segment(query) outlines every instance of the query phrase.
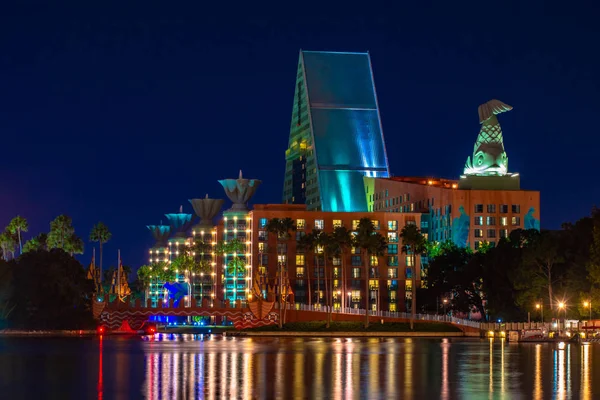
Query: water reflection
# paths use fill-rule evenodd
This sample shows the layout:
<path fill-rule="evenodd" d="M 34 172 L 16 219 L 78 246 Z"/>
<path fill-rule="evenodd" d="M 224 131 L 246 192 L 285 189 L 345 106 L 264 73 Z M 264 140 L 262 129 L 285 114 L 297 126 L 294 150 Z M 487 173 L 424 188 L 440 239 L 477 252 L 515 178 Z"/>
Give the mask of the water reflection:
<path fill-rule="evenodd" d="M 171 398 L 326 398 L 342 399 L 365 398 L 413 398 L 422 396 L 445 399 L 475 396 L 506 399 L 518 397 L 545 398 L 550 394 L 558 399 L 577 397 L 591 400 L 593 391 L 591 373 L 593 347 L 589 345 L 574 347 L 570 344 L 510 344 L 504 339 L 490 339 L 486 342 L 478 341 L 424 340 L 402 339 L 395 340 L 319 339 L 279 339 L 223 338 L 202 336 L 174 337 L 158 336 L 149 339 L 144 351 L 146 361 L 144 391 L 148 399 Z M 577 385 L 571 373 L 572 362 L 581 365 Z M 523 366 L 523 354 L 532 354 L 530 364 Z M 98 398 L 102 397 L 102 373 L 98 379 Z M 102 362 L 102 346 L 100 346 L 100 366 Z M 437 388 L 430 383 L 439 381 Z M 580 361 L 571 361 L 575 356 Z M 545 371 L 552 371 L 545 377 Z"/>
<path fill-rule="evenodd" d="M 364 339 L 234 338 L 214 336 L 164 336 L 141 341 L 137 338 L 69 339 L 9 339 L 0 337 L 0 386 L 3 398 L 64 398 L 127 399 L 131 398 L 164 399 L 192 398 L 213 399 L 294 398 L 371 399 L 412 398 L 432 399 L 489 398 L 497 399 L 600 398 L 600 383 L 593 383 L 594 364 L 600 364 L 600 344 L 589 345 L 538 343 L 512 343 L 501 340 L 429 339 Z"/>

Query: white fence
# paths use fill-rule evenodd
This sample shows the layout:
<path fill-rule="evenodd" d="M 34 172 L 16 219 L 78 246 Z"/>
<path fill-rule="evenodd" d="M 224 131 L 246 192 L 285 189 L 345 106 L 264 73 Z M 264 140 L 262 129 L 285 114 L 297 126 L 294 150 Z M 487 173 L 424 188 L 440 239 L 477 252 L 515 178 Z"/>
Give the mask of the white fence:
<path fill-rule="evenodd" d="M 452 323 L 480 329 L 482 324 L 478 322 L 444 315 L 430 314 L 416 314 L 414 318 L 418 321 L 431 321 Z M 368 315 L 376 317 L 382 317 L 406 319 L 411 319 L 412 313 L 385 311 L 370 311 Z M 287 304 L 287 310 L 296 310 L 322 312 L 326 312 L 326 306 L 317 304 L 311 306 L 304 304 Z M 365 310 L 357 308 L 339 308 L 332 310 L 332 313 L 338 314 L 365 315 Z M 279 308 L 278 304 L 275 304 L 275 309 Z"/>

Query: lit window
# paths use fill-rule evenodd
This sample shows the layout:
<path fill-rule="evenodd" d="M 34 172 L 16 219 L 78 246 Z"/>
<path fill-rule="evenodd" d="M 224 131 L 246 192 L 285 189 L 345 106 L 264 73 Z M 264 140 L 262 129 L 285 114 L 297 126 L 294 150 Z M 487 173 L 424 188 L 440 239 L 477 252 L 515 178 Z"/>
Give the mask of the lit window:
<path fill-rule="evenodd" d="M 297 219 L 296 222 L 296 228 L 299 229 L 305 229 L 305 220 L 303 219 Z"/>
<path fill-rule="evenodd" d="M 499 232 L 500 235 L 498 235 L 502 238 L 507 238 L 508 236 L 508 230 L 506 229 L 500 229 Z"/>
<path fill-rule="evenodd" d="M 520 224 L 520 217 L 513 216 L 512 218 L 511 216 L 511 225 L 514 226 L 519 226 Z"/>
<path fill-rule="evenodd" d="M 411 256 L 406 256 L 405 258 L 406 266 L 411 267 L 413 266 L 413 260 Z"/>
<path fill-rule="evenodd" d="M 398 241 L 398 236 L 397 232 L 388 232 L 388 242 L 391 243 L 397 243 Z"/>
<path fill-rule="evenodd" d="M 398 256 L 388 256 L 388 266 L 398 266 Z"/>
<path fill-rule="evenodd" d="M 378 257 L 373 255 L 372 255 L 370 259 L 370 265 L 373 266 L 378 266 Z"/>
<path fill-rule="evenodd" d="M 398 226 L 398 224 L 396 220 L 392 220 L 394 221 L 388 221 L 388 230 L 392 231 L 396 231 Z"/>
<path fill-rule="evenodd" d="M 483 230 L 481 229 L 475 229 L 474 232 L 474 236 L 478 238 L 483 237 Z"/>
<path fill-rule="evenodd" d="M 474 225 L 479 226 L 483 224 L 483 217 L 481 216 L 477 216 L 475 217 L 474 218 Z"/>
<path fill-rule="evenodd" d="M 508 224 L 508 222 L 507 217 L 500 217 L 500 222 L 501 226 L 507 226 Z"/>
<path fill-rule="evenodd" d="M 304 277 L 304 267 L 296 267 L 296 275 L 299 279 L 300 278 Z"/>
<path fill-rule="evenodd" d="M 342 221 L 340 220 L 333 220 L 333 229 L 342 227 Z"/>
<path fill-rule="evenodd" d="M 352 268 L 352 278 L 356 279 L 360 278 L 361 274 L 361 269 L 359 268 Z"/>
<path fill-rule="evenodd" d="M 496 217 L 492 217 L 488 216 L 486 218 L 486 225 L 493 226 L 497 225 L 496 224 Z"/>
<path fill-rule="evenodd" d="M 315 220 L 315 229 L 318 229 L 323 230 L 324 228 L 324 221 L 322 219 L 319 219 Z"/>
<path fill-rule="evenodd" d="M 296 264 L 297 266 L 301 266 L 305 265 L 305 255 L 303 254 L 296 254 Z"/>
<path fill-rule="evenodd" d="M 266 218 L 260 218 L 259 223 L 259 229 L 265 229 L 268 223 L 268 219 Z"/>
<path fill-rule="evenodd" d="M 380 224 L 378 220 L 372 220 L 372 223 L 375 230 L 379 230 L 380 228 Z"/>

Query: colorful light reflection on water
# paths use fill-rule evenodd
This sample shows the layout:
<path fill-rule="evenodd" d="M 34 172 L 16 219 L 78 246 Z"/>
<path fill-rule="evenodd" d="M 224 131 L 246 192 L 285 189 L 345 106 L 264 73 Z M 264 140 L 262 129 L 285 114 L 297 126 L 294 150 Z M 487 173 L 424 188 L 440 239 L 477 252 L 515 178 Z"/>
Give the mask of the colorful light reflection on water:
<path fill-rule="evenodd" d="M 344 399 L 361 398 L 377 399 L 398 398 L 481 398 L 508 399 L 527 398 L 540 399 L 599 398 L 600 381 L 592 382 L 593 371 L 600 363 L 600 345 L 587 345 L 536 343 L 523 344 L 509 343 L 504 340 L 337 338 L 239 338 L 214 335 L 169 335 L 159 334 L 142 340 L 138 337 L 124 338 L 105 337 L 101 339 L 0 338 L 0 389 L 7 398 L 183 399 L 322 398 Z"/>

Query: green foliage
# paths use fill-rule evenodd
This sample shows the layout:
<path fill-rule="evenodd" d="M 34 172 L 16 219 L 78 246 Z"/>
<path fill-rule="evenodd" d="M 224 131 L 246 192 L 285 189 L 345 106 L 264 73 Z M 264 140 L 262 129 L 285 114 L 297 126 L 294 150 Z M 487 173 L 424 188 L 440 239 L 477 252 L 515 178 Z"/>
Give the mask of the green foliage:
<path fill-rule="evenodd" d="M 23 253 L 32 251 L 43 250 L 48 251 L 47 243 L 47 239 L 48 235 L 45 233 L 41 233 L 27 241 L 23 247 Z"/>
<path fill-rule="evenodd" d="M 14 236 L 10 232 L 6 231 L 0 234 L 0 248 L 2 251 L 3 260 L 7 261 L 14 257 L 14 253 L 17 243 Z"/>
<path fill-rule="evenodd" d="M 98 242 L 102 244 L 107 242 L 111 239 L 112 235 L 107 226 L 103 222 L 99 222 L 95 225 L 94 225 L 90 233 L 90 241 L 94 242 Z"/>
<path fill-rule="evenodd" d="M 49 251 L 34 251 L 23 254 L 19 259 L 11 262 L 11 266 L 13 273 L 11 300 L 16 307 L 9 317 L 14 327 L 29 329 L 81 329 L 88 328 L 94 325 L 91 310 L 91 301 L 94 288 L 92 282 L 86 279 L 86 274 L 82 265 L 72 257 L 60 250 Z"/>
<path fill-rule="evenodd" d="M 6 230 L 12 234 L 12 235 L 16 236 L 18 241 L 20 251 L 19 255 L 23 252 L 22 241 L 22 233 L 28 231 L 28 223 L 26 219 L 20 216 L 15 216 L 10 222 Z"/>
<path fill-rule="evenodd" d="M 72 255 L 75 254 L 83 254 L 84 248 L 83 240 L 76 235 L 72 223 L 72 219 L 66 215 L 60 215 L 53 220 L 50 224 L 50 231 L 47 238 L 47 245 L 49 249 L 61 249 Z"/>

